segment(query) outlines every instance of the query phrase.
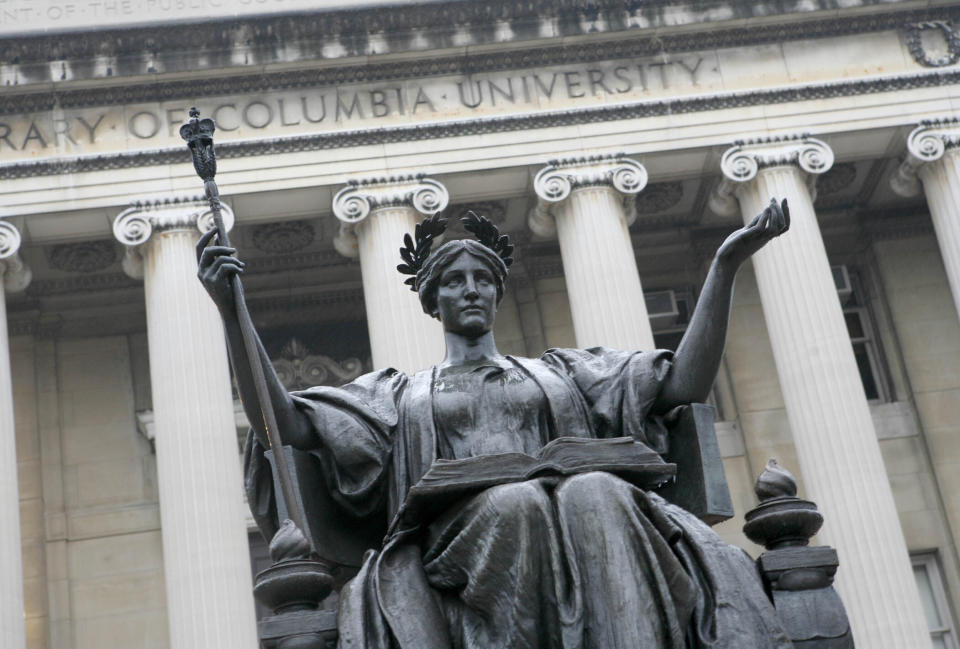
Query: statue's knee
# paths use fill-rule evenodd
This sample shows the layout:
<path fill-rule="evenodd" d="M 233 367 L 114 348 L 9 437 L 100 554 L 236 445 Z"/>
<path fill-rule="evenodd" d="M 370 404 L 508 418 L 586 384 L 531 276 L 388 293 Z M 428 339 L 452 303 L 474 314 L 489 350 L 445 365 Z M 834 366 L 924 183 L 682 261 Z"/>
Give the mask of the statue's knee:
<path fill-rule="evenodd" d="M 487 503 L 496 513 L 498 518 L 503 519 L 530 521 L 543 517 L 550 510 L 549 499 L 543 488 L 535 482 L 523 482 L 496 486 L 487 491 Z"/>
<path fill-rule="evenodd" d="M 617 477 L 605 472 L 589 472 L 566 479 L 557 489 L 557 497 L 558 503 L 561 508 L 583 509 L 608 507 L 617 494 L 625 489 L 629 489 L 629 485 Z"/>

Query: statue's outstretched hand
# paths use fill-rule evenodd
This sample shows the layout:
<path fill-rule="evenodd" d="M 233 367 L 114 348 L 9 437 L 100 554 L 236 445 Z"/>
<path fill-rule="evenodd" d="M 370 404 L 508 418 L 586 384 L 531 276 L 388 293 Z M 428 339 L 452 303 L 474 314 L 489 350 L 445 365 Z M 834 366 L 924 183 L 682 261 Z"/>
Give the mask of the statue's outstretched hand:
<path fill-rule="evenodd" d="M 198 276 L 205 289 L 222 313 L 228 313 L 234 309 L 234 301 L 231 278 L 242 273 L 246 265 L 234 256 L 236 249 L 229 247 L 217 245 L 209 245 L 216 236 L 216 229 L 211 229 L 200 238 L 196 247 L 198 263 Z"/>
<path fill-rule="evenodd" d="M 787 231 L 790 225 L 790 215 L 786 198 L 779 205 L 774 197 L 769 205 L 746 225 L 729 235 L 717 252 L 717 259 L 731 263 L 737 267 L 768 242 Z"/>

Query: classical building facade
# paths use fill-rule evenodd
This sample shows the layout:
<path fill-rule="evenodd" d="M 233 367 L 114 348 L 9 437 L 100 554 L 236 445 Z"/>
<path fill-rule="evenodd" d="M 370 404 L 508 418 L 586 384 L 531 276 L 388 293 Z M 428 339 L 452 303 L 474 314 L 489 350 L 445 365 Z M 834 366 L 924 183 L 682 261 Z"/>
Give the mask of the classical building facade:
<path fill-rule="evenodd" d="M 402 237 L 425 214 L 483 212 L 517 242 L 517 254 L 495 331 L 501 352 L 532 357 L 551 347 L 676 347 L 718 243 L 776 197 L 790 201 L 792 230 L 759 253 L 738 277 L 725 360 L 713 392 L 720 446 L 738 517 L 716 527 L 725 539 L 757 554 L 740 530 L 756 476 L 771 456 L 793 471 L 827 520 L 818 540 L 837 547 L 841 564 L 837 582 L 862 648 L 957 648 L 960 593 L 960 70 L 960 4 L 905 0 L 831 2 L 480 0 L 397 5 L 279 0 L 6 0 L 0 11 L 0 649 L 185 649 L 257 646 L 250 566 L 263 553 L 242 498 L 238 435 L 246 425 L 234 398 L 218 315 L 195 279 L 194 243 L 210 219 L 179 130 L 192 106 L 216 120 L 220 187 L 242 259 L 251 313 L 287 387 L 340 383 L 387 364 L 412 372 L 442 358 L 440 327 L 425 316 L 395 269 Z"/>

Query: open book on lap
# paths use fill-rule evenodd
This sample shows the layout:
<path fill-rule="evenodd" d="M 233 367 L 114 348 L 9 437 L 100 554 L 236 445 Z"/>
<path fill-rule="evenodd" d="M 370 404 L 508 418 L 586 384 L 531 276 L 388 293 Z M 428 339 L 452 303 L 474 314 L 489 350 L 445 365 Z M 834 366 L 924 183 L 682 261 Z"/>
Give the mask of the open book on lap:
<path fill-rule="evenodd" d="M 438 514 L 460 499 L 497 485 L 524 481 L 545 476 L 567 476 L 596 471 L 609 472 L 643 489 L 654 489 L 672 480 L 676 473 L 676 465 L 664 462 L 656 452 L 628 437 L 602 439 L 563 437 L 554 440 L 544 446 L 536 456 L 519 453 L 493 454 L 453 460 L 438 459 L 416 485 L 410 489 L 399 516 L 408 524 L 429 519 L 431 515 Z"/>

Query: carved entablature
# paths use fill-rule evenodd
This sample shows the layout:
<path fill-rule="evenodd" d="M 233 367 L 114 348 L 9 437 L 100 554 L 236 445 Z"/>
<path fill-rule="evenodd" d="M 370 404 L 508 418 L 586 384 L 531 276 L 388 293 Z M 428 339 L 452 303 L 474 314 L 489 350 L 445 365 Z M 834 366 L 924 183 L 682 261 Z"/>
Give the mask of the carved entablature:
<path fill-rule="evenodd" d="M 363 362 L 356 358 L 349 358 L 341 362 L 324 355 L 314 354 L 299 339 L 293 338 L 282 349 L 278 358 L 270 360 L 281 382 L 288 391 L 301 390 L 314 386 L 339 386 L 358 378 L 365 370 Z"/>
<path fill-rule="evenodd" d="M 449 203 L 449 195 L 445 186 L 438 181 L 419 175 L 392 176 L 351 181 L 334 196 L 332 208 L 335 216 L 340 222 L 340 229 L 334 240 L 335 249 L 346 257 L 357 257 L 359 253 L 356 237 L 356 228 L 375 210 L 392 207 L 408 207 L 425 216 L 433 215 L 445 209 Z"/>
<path fill-rule="evenodd" d="M 0 219 L 0 276 L 3 282 L 3 288 L 12 292 L 18 292 L 23 290 L 28 286 L 32 276 L 31 270 L 22 259 L 19 253 L 22 242 L 20 231 L 12 223 Z"/>
<path fill-rule="evenodd" d="M 200 197 L 168 198 L 136 202 L 117 216 L 113 225 L 114 236 L 126 247 L 126 254 L 122 263 L 124 271 L 132 278 L 143 279 L 143 262 L 141 247 L 148 242 L 155 231 L 161 231 L 179 229 L 195 229 L 205 233 L 213 227 L 213 216 L 207 201 Z M 235 219 L 232 209 L 227 204 L 221 204 L 221 212 L 225 226 L 228 231 L 232 229 Z"/>
<path fill-rule="evenodd" d="M 647 185 L 648 175 L 643 164 L 617 154 L 574 157 L 549 161 L 548 165 L 539 171 L 534 178 L 534 189 L 538 198 L 537 204 L 528 214 L 528 224 L 532 231 L 540 236 L 551 237 L 556 233 L 553 211 L 554 206 L 566 200 L 574 189 L 593 186 L 610 186 L 623 196 L 627 224 L 631 224 L 636 219 L 635 198 Z"/>
<path fill-rule="evenodd" d="M 925 165 L 940 160 L 947 151 L 960 146 L 960 120 L 956 116 L 933 120 L 925 120 L 908 135 L 907 142 L 907 152 L 902 162 L 890 179 L 891 188 L 900 196 L 912 197 L 921 193 L 920 176 Z"/>
<path fill-rule="evenodd" d="M 740 212 L 735 196 L 738 187 L 753 180 L 761 169 L 779 166 L 797 166 L 806 173 L 807 186 L 813 201 L 816 195 L 815 189 L 817 177 L 831 169 L 834 161 L 833 151 L 825 142 L 804 134 L 767 137 L 736 141 L 732 147 L 726 150 L 721 159 L 723 178 L 710 197 L 709 206 L 715 213 L 725 216 L 731 216 Z"/>

